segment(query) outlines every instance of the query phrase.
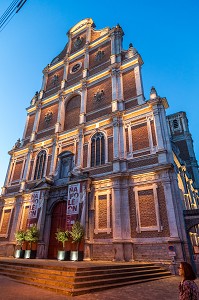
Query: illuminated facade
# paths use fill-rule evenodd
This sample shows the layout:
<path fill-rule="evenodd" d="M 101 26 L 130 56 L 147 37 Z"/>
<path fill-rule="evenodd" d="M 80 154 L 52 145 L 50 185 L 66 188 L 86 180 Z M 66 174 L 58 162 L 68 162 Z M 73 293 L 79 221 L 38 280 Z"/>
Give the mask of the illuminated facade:
<path fill-rule="evenodd" d="M 198 169 L 185 113 L 180 113 L 166 117 L 167 100 L 157 95 L 155 88 L 151 89 L 150 97 L 147 101 L 144 96 L 141 75 L 142 58 L 131 43 L 128 50 L 123 50 L 122 45 L 123 30 L 119 25 L 111 29 L 107 27 L 101 30 L 95 30 L 92 19 L 84 19 L 68 31 L 68 42 L 63 51 L 44 69 L 42 88 L 33 98 L 27 110 L 27 119 L 22 140 L 17 142 L 9 153 L 11 158 L 0 202 L 0 255 L 8 256 L 13 254 L 15 242 L 14 233 L 19 229 L 24 229 L 33 218 L 40 230 L 40 237 L 37 254 L 39 258 L 56 258 L 57 245 L 54 237 L 56 229 L 61 226 L 65 227 L 72 224 L 75 218 L 71 217 L 76 209 L 77 216 L 85 228 L 84 259 L 127 261 L 136 260 L 169 262 L 171 258 L 169 252 L 169 246 L 174 246 L 177 261 L 189 259 L 191 254 L 188 244 L 189 238 L 184 221 L 187 217 L 183 214 L 183 210 L 198 211 Z M 69 188 L 78 186 L 80 197 L 76 206 L 72 206 L 69 197 Z M 33 197 L 38 200 L 35 207 L 32 203 Z"/>

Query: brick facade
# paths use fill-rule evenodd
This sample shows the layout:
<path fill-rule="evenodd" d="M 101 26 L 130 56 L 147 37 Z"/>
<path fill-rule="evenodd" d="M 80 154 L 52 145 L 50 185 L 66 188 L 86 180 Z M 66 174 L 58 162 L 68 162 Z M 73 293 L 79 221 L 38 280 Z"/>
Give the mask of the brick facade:
<path fill-rule="evenodd" d="M 121 52 L 123 32 L 120 26 L 95 31 L 92 18 L 81 21 L 69 30 L 68 35 L 69 41 L 63 50 L 44 70 L 42 89 L 34 99 L 27 111 L 27 120 L 25 133 L 21 145 L 15 145 L 10 152 L 11 161 L 0 201 L 1 214 L 0 224 L 2 224 L 2 212 L 4 208 L 12 211 L 12 217 L 5 214 L 0 232 L 8 232 L 8 237 L 0 236 L 0 246 L 7 238 L 8 244 L 13 241 L 14 232 L 19 229 L 25 229 L 32 196 L 39 195 L 39 200 L 44 209 L 37 221 L 40 227 L 42 237 L 38 244 L 38 258 L 51 258 L 48 253 L 56 253 L 57 247 L 51 242 L 54 235 L 54 228 L 60 224 L 72 226 L 71 219 L 65 220 L 69 186 L 74 184 L 80 187 L 79 210 L 78 217 L 86 230 L 84 243 L 88 259 L 101 260 L 130 260 L 169 261 L 168 246 L 172 244 L 176 249 L 176 262 L 189 257 L 183 257 L 182 243 L 188 248 L 183 220 L 182 203 L 183 183 L 177 179 L 185 169 L 185 165 L 181 165 L 170 142 L 170 132 L 180 152 L 180 158 L 187 161 L 187 168 L 196 178 L 197 174 L 191 161 L 191 152 L 189 148 L 191 137 L 187 135 L 189 143 L 180 137 L 187 131 L 179 113 L 177 124 L 174 116 L 167 121 L 164 112 L 168 106 L 166 98 L 162 98 L 157 95 L 146 100 L 143 93 L 141 74 L 142 59 L 132 46 Z M 183 174 L 188 184 L 192 184 L 190 179 Z M 59 223 L 50 226 L 52 220 Z M 192 185 L 192 192 L 197 193 Z"/>

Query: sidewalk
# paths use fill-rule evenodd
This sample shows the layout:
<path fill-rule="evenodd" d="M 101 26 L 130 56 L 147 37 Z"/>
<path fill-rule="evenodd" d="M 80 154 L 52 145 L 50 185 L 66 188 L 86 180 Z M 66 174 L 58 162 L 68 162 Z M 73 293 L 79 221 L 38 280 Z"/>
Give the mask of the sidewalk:
<path fill-rule="evenodd" d="M 50 291 L 38 288 L 23 284 L 18 283 L 6 277 L 0 275 L 0 300 L 43 300 L 47 299 L 54 300 L 118 300 L 124 299 L 127 300 L 169 300 L 178 300 L 178 285 L 180 281 L 180 276 L 173 276 L 169 278 L 138 284 L 126 286 L 121 288 L 109 289 L 109 290 L 88 294 L 73 297 L 69 296 L 60 295 Z M 199 278 L 196 281 L 199 286 Z"/>

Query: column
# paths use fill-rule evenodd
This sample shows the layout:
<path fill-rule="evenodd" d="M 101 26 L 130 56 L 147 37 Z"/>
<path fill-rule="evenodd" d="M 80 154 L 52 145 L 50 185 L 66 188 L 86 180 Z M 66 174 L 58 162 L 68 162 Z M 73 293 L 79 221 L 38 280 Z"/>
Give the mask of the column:
<path fill-rule="evenodd" d="M 56 166 L 57 152 L 57 142 L 55 138 L 53 142 L 52 157 L 50 169 L 50 175 L 54 175 Z"/>
<path fill-rule="evenodd" d="M 81 97 L 81 101 L 80 114 L 80 118 L 79 123 L 82 124 L 86 122 L 86 116 L 85 118 L 86 113 L 86 109 L 87 97 L 87 86 L 86 81 L 84 81 L 82 82 Z"/>
<path fill-rule="evenodd" d="M 170 233 L 170 237 L 175 238 L 179 238 L 178 230 L 177 227 L 177 223 L 176 218 L 174 205 L 173 201 L 171 183 L 169 178 L 167 179 L 166 179 L 162 182 L 164 189 L 164 193 L 166 204 L 168 221 Z"/>
<path fill-rule="evenodd" d="M 14 241 L 15 239 L 14 233 L 20 228 L 21 215 L 22 211 L 22 207 L 23 201 L 22 197 L 18 197 L 20 198 L 16 198 L 14 214 L 12 226 L 10 236 L 10 241 Z"/>
<path fill-rule="evenodd" d="M 122 159 L 126 158 L 126 144 L 125 131 L 124 124 L 122 116 L 120 117 L 119 126 L 119 144 L 120 154 L 120 158 Z"/>
<path fill-rule="evenodd" d="M 134 69 L 135 78 L 136 88 L 138 99 L 137 97 L 138 101 L 138 104 L 142 104 L 144 103 L 143 88 L 141 74 L 141 69 L 140 65 L 137 65 Z"/>
<path fill-rule="evenodd" d="M 68 73 L 69 64 L 68 59 L 68 53 L 66 53 L 66 55 L 64 59 L 64 70 L 63 79 L 61 83 L 61 89 L 64 89 L 66 81 L 67 81 Z"/>
<path fill-rule="evenodd" d="M 89 62 L 89 49 L 88 45 L 89 47 L 89 42 L 86 42 L 85 49 L 84 63 L 83 78 L 86 78 L 88 76 Z"/>
<path fill-rule="evenodd" d="M 149 140 L 150 153 L 155 153 L 155 149 L 154 149 L 152 136 L 151 127 L 151 122 L 152 118 L 151 117 L 147 117 L 147 128 Z"/>
<path fill-rule="evenodd" d="M 119 123 L 118 118 L 119 117 L 115 116 L 113 118 L 113 158 L 115 159 L 119 159 Z"/>
<path fill-rule="evenodd" d="M 113 236 L 114 256 L 114 261 L 124 261 L 123 243 L 122 238 L 122 231 L 121 212 L 120 206 L 121 196 L 121 192 L 120 187 L 119 180 L 115 180 L 114 184 L 113 182 L 112 195 L 112 220 Z"/>
<path fill-rule="evenodd" d="M 31 146 L 30 146 L 28 151 L 25 165 L 23 175 L 23 180 L 27 180 L 28 179 L 28 175 L 30 166 L 30 162 L 32 158 L 33 151 L 33 147 Z"/>
<path fill-rule="evenodd" d="M 61 132 L 63 130 L 64 126 L 64 115 L 65 111 L 64 106 L 64 97 L 61 92 L 59 99 L 59 103 L 58 110 L 57 121 L 55 125 L 55 133 Z"/>
<path fill-rule="evenodd" d="M 30 143 L 31 142 L 35 141 L 36 137 L 37 129 L 38 131 L 39 122 L 41 111 L 41 107 L 40 103 L 37 107 L 35 118 L 33 128 L 30 139 Z"/>
<path fill-rule="evenodd" d="M 84 137 L 83 132 L 83 128 L 80 128 L 79 131 L 79 139 L 77 153 L 77 168 L 81 168 L 80 169 L 82 168 L 83 154 L 83 139 Z"/>

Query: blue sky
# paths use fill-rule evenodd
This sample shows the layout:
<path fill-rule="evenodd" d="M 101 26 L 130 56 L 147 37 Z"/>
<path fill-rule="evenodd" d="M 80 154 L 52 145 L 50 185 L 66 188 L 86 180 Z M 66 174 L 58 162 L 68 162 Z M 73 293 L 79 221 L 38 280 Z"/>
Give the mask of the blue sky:
<path fill-rule="evenodd" d="M 82 19 L 90 17 L 94 20 L 97 29 L 116 26 L 118 22 L 125 32 L 123 46 L 126 50 L 130 42 L 137 48 L 144 61 L 142 72 L 145 96 L 148 100 L 151 86 L 155 86 L 159 95 L 167 97 L 170 107 L 166 114 L 170 114 L 179 111 L 186 111 L 189 121 L 189 126 L 192 134 L 197 159 L 199 159 L 199 141 L 198 137 L 199 121 L 198 111 L 199 105 L 199 33 L 199 4 L 198 0 L 152 1 L 145 0 L 135 1 L 90 1 L 42 0 L 28 0 L 21 11 L 15 15 L 8 25 L 0 34 L 0 102 L 1 106 L 0 129 L 0 187 L 3 186 L 9 160 L 8 152 L 19 137 L 22 138 L 26 117 L 26 110 L 35 92 L 41 88 L 42 76 L 42 70 L 64 47 L 67 41 L 66 33 L 73 26 Z M 0 16 L 6 10 L 12 1 L 8 0 L 0 0 Z"/>

